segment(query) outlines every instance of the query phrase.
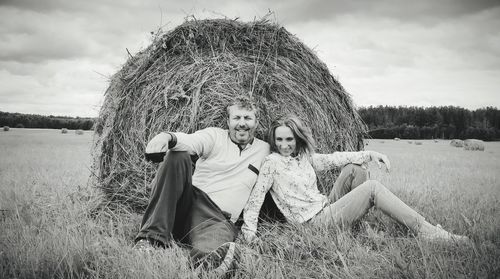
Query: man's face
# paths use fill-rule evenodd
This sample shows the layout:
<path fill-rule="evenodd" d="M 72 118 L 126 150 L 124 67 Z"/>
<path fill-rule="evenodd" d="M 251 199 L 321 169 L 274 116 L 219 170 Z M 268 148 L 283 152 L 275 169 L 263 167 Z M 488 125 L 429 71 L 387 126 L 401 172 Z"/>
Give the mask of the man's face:
<path fill-rule="evenodd" d="M 231 140 L 239 145 L 245 145 L 252 141 L 254 137 L 256 128 L 258 124 L 256 117 L 255 111 L 242 108 L 236 105 L 232 105 L 234 106 L 229 107 L 229 116 L 228 123 L 229 133 Z"/>

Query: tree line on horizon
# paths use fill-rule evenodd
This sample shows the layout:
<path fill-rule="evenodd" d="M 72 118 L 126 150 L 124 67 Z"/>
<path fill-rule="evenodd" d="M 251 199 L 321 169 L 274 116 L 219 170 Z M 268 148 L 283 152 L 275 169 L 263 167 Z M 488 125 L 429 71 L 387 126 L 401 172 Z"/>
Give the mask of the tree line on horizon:
<path fill-rule="evenodd" d="M 5 112 L 0 112 L 0 127 L 5 126 L 16 128 L 35 128 L 58 129 L 66 128 L 67 129 L 72 129 L 91 130 L 94 123 L 94 119 L 92 118 L 70 117 L 66 116 L 54 116 L 52 115 L 48 116 L 32 114 L 13 113 Z"/>
<path fill-rule="evenodd" d="M 429 107 L 381 106 L 371 106 L 358 108 L 359 114 L 368 127 L 369 131 L 369 135 L 373 138 L 388 139 L 396 138 L 407 139 L 479 139 L 488 141 L 500 139 L 500 111 L 494 107 L 489 107 L 472 110 L 454 106 Z"/>
<path fill-rule="evenodd" d="M 500 140 L 500 110 L 494 107 L 489 107 L 473 110 L 452 106 L 431 107 L 379 106 L 359 107 L 358 112 L 369 129 L 369 134 L 372 138 L 389 139 L 395 138 L 410 139 L 465 139 L 472 138 L 484 140 Z M 32 114 L 0 112 L 0 127 L 5 126 L 20 128 L 78 129 L 92 130 L 95 118 L 70 117 L 66 116 L 47 116 Z"/>

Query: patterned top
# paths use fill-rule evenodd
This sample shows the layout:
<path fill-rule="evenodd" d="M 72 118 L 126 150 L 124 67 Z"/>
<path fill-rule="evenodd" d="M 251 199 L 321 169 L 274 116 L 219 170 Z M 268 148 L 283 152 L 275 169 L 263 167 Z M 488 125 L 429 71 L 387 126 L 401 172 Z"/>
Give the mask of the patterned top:
<path fill-rule="evenodd" d="M 241 229 L 246 240 L 254 239 L 257 229 L 258 215 L 266 194 L 269 190 L 276 204 L 288 221 L 296 223 L 302 223 L 308 221 L 324 208 L 329 202 L 327 197 L 319 192 L 317 185 L 317 180 L 315 171 L 320 171 L 342 166 L 349 163 L 362 164 L 371 161 L 370 151 L 362 151 L 360 152 L 337 152 L 330 154 L 312 154 L 311 156 L 291 157 L 284 157 L 277 153 L 273 153 L 267 156 L 262 163 L 259 176 L 244 210 L 244 223 Z"/>

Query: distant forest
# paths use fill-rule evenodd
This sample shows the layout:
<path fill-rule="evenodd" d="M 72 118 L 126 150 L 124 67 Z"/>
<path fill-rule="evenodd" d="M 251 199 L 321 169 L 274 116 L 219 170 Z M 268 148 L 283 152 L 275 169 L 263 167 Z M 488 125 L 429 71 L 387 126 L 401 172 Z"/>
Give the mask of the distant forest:
<path fill-rule="evenodd" d="M 423 107 L 401 107 L 381 106 L 371 107 L 363 107 L 358 110 L 360 115 L 369 128 L 369 133 L 372 138 L 389 139 L 393 138 L 410 139 L 465 139 L 500 140 L 500 111 L 496 108 L 492 107 L 488 107 L 475 110 L 469 110 L 464 108 L 451 106 L 422 108 Z"/>
<path fill-rule="evenodd" d="M 372 138 L 389 139 L 395 138 L 408 139 L 463 139 L 472 138 L 486 140 L 500 140 L 500 110 L 491 106 L 471 111 L 464 108 L 451 106 L 426 108 L 420 107 L 413 107 L 371 106 L 359 108 L 358 112 L 369 128 L 369 133 Z M 91 130 L 95 119 L 89 118 L 58 116 L 46 116 L 31 114 L 0 112 L 0 127 L 7 126 L 15 128 L 43 128 L 62 129 L 60 128 Z"/>
<path fill-rule="evenodd" d="M 0 112 L 0 127 L 7 126 L 14 128 L 39 128 L 62 129 L 60 128 L 74 129 L 91 130 L 93 126 L 94 120 L 93 118 L 87 118 L 60 116 L 47 116 L 32 114 L 11 113 L 7 112 Z"/>

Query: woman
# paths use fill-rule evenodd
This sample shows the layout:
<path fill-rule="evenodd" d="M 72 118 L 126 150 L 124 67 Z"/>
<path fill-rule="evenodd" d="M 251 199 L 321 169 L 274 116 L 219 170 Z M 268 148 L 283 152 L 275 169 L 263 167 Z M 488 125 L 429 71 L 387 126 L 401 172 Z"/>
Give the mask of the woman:
<path fill-rule="evenodd" d="M 259 176 L 244 210 L 244 223 L 242 227 L 242 232 L 245 240 L 250 242 L 256 239 L 258 215 L 266 194 L 269 190 L 277 206 L 289 222 L 300 223 L 311 223 L 320 225 L 333 223 L 348 226 L 365 215 L 371 207 L 375 206 L 389 216 L 408 227 L 415 233 L 421 237 L 430 239 L 451 240 L 467 240 L 467 237 L 451 234 L 440 227 L 431 224 L 422 216 L 405 204 L 378 181 L 366 180 L 366 172 L 359 166 L 375 160 L 381 168 L 381 162 L 385 164 L 388 171 L 390 167 L 389 159 L 384 155 L 373 151 L 349 152 L 336 152 L 332 154 L 318 154 L 314 152 L 314 142 L 310 130 L 306 127 L 295 117 L 286 117 L 272 123 L 268 139 L 271 146 L 272 154 L 268 155 L 262 164 Z M 328 197 L 321 194 L 317 188 L 316 171 L 343 166 L 347 164 L 335 183 L 331 193 Z"/>

